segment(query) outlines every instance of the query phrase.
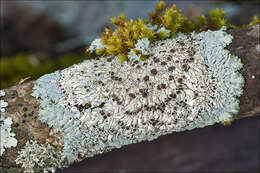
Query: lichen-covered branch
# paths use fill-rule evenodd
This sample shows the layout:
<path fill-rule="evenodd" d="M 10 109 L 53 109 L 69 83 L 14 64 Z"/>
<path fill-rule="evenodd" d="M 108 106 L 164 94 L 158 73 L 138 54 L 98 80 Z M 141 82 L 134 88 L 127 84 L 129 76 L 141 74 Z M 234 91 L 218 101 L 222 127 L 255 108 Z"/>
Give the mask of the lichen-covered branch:
<path fill-rule="evenodd" d="M 103 153 L 122 146 L 147 140 L 152 140 L 161 135 L 186 130 L 203 127 L 217 123 L 224 123 L 240 118 L 260 115 L 259 80 L 260 75 L 259 60 L 259 25 L 231 30 L 208 31 L 197 34 L 193 33 L 188 35 L 180 34 L 177 37 L 149 44 L 145 39 L 139 42 L 137 48 L 145 47 L 151 56 L 145 61 L 137 61 L 138 57 L 129 54 L 129 61 L 121 63 L 117 58 L 107 57 L 93 60 L 89 60 L 61 71 L 46 75 L 35 81 L 16 85 L 1 92 L 1 166 L 0 170 L 18 172 L 23 170 L 31 172 L 53 171 L 58 168 L 65 167 L 74 162 Z"/>

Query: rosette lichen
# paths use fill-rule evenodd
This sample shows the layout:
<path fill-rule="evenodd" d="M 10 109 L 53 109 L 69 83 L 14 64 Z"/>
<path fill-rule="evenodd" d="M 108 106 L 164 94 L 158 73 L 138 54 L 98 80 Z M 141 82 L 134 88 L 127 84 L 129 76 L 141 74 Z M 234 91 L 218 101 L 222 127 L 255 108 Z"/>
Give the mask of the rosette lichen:
<path fill-rule="evenodd" d="M 169 133 L 203 127 L 217 123 L 231 121 L 233 116 L 239 111 L 239 102 L 237 98 L 241 95 L 244 81 L 242 76 L 238 71 L 242 66 L 240 59 L 224 48 L 232 42 L 232 36 L 226 33 L 224 28 L 218 31 L 208 31 L 197 34 L 193 33 L 187 35 L 179 33 L 176 37 L 148 44 L 146 39 L 140 40 L 140 46 L 149 48 L 149 59 L 142 61 L 132 58 L 124 62 L 110 56 L 89 60 L 61 71 L 46 75 L 36 81 L 32 95 L 40 100 L 39 119 L 61 132 L 64 145 L 61 155 L 61 160 L 67 159 L 70 163 L 80 160 L 85 157 L 89 157 L 129 144 L 147 140 L 152 140 L 158 137 Z"/>
<path fill-rule="evenodd" d="M 45 75 L 35 81 L 32 96 L 38 99 L 40 103 L 38 114 L 38 118 L 42 123 L 46 123 L 52 130 L 59 133 L 59 148 L 55 148 L 46 139 L 46 144 L 40 144 L 36 141 L 28 141 L 24 147 L 19 153 L 16 163 L 21 165 L 28 172 L 35 172 L 36 170 L 51 171 L 87 157 L 91 157 L 126 145 L 156 138 L 169 133 L 199 128 L 218 123 L 225 124 L 233 120 L 233 116 L 239 112 L 239 102 L 238 98 L 243 92 L 244 79 L 238 70 L 242 68 L 242 64 L 239 58 L 231 54 L 225 47 L 231 43 L 233 37 L 225 32 L 226 21 L 224 12 L 218 9 L 211 11 L 208 20 L 202 14 L 194 21 L 189 20 L 175 5 L 165 9 L 165 2 L 159 2 L 154 12 L 149 15 L 149 19 L 128 20 L 125 14 L 121 14 L 118 18 L 112 18 L 111 22 L 115 25 L 115 30 L 106 28 L 101 37 L 94 40 L 87 49 L 90 59 L 61 71 Z M 217 31 L 206 30 L 210 28 L 214 30 L 223 28 Z M 199 33 L 192 32 L 192 31 L 204 31 Z"/>

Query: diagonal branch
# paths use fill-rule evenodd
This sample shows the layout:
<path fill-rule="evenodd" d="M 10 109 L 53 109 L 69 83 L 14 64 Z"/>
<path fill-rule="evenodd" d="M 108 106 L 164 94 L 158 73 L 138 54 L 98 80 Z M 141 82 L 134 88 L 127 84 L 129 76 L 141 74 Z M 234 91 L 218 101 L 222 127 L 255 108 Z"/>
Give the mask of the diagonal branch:
<path fill-rule="evenodd" d="M 35 97 L 32 96 L 33 90 L 37 81 L 33 81 L 25 83 L 20 83 L 14 86 L 4 90 L 6 95 L 0 98 L 9 104 L 5 109 L 5 113 L 3 113 L 3 118 L 12 117 L 12 132 L 15 133 L 15 137 L 18 142 L 16 147 L 6 148 L 1 157 L 1 169 L 6 170 L 10 168 L 20 170 L 20 165 L 15 161 L 20 153 L 21 149 L 25 147 L 26 143 L 30 140 L 34 140 L 38 142 L 38 144 L 31 143 L 31 148 L 36 146 L 40 149 L 43 148 L 42 152 L 45 150 L 56 164 L 53 169 L 66 166 L 68 161 L 66 159 L 61 162 L 54 159 L 61 157 L 59 152 L 64 151 L 64 140 L 59 129 L 51 128 L 49 123 L 43 123 L 43 118 L 39 121 L 39 112 L 41 109 L 40 104 L 43 98 L 49 99 L 48 92 L 52 91 L 56 92 L 55 88 L 51 88 L 51 84 L 46 83 L 46 95 L 44 95 L 44 91 L 39 95 Z M 260 64 L 259 53 L 260 49 L 259 40 L 259 24 L 252 27 L 234 29 L 227 32 L 234 37 L 232 42 L 227 48 L 232 54 L 236 55 L 241 59 L 244 66 L 240 71 L 245 80 L 243 95 L 239 98 L 240 102 L 240 110 L 235 118 L 238 119 L 249 117 L 258 116 L 260 115 L 260 97 L 259 99 L 260 91 Z M 76 105 L 79 111 L 91 108 L 91 110 L 99 109 L 104 106 L 103 101 L 102 104 L 94 105 L 90 106 L 88 102 L 86 105 Z M 85 156 L 78 154 L 77 157 L 77 161 L 81 160 L 85 157 L 89 157 L 93 156 L 92 153 L 84 153 Z M 108 148 L 101 152 L 106 152 L 116 147 L 116 143 L 112 148 Z M 115 96 L 113 99 L 119 104 L 121 100 Z M 165 85 L 159 85 L 159 90 L 163 89 Z M 137 96 L 131 93 L 129 97 L 134 98 Z M 46 144 L 50 145 L 48 149 L 43 149 Z M 112 77 L 115 79 L 120 81 L 121 79 L 117 77 Z M 157 74 L 157 71 L 152 71 L 152 74 Z M 53 121 L 53 126 L 59 122 Z M 58 119 L 55 121 L 63 121 L 63 119 Z M 108 118 L 110 114 L 106 114 L 106 118 Z M 44 168 L 38 167 L 36 168 L 40 170 Z M 1 142 L 6 139 L 1 138 Z M 58 90 L 55 94 L 59 95 Z M 56 102 L 54 97 L 52 101 Z M 130 110 L 127 114 L 131 114 Z M 103 95 L 105 99 L 107 96 Z M 151 123 L 158 123 L 155 121 Z M 74 119 L 80 118 L 79 116 Z M 50 87 L 50 91 L 47 91 Z M 56 111 L 53 116 L 57 113 Z"/>

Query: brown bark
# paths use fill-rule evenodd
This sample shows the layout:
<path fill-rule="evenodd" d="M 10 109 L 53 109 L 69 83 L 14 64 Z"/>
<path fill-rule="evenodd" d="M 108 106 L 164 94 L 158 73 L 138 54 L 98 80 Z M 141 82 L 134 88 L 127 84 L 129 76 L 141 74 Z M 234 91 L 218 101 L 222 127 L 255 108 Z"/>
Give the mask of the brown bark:
<path fill-rule="evenodd" d="M 2 98 L 7 101 L 8 105 L 5 116 L 11 116 L 15 122 L 13 125 L 13 130 L 16 134 L 16 138 L 19 142 L 17 147 L 8 149 L 6 150 L 1 158 L 0 168 L 12 168 L 16 168 L 15 160 L 18 154 L 18 152 L 24 145 L 28 139 L 34 139 L 41 143 L 45 143 L 47 141 L 53 141 L 58 140 L 56 136 L 60 134 L 53 134 L 53 136 L 49 135 L 51 130 L 47 125 L 40 122 L 37 118 L 39 104 L 38 100 L 31 96 L 32 89 L 34 82 L 30 82 L 18 84 L 5 90 L 6 96 Z M 232 42 L 228 47 L 232 54 L 236 55 L 241 58 L 244 66 L 241 72 L 245 79 L 244 93 L 240 98 L 240 112 L 236 115 L 236 119 L 258 116 L 260 115 L 260 78 L 259 35 L 259 25 L 252 27 L 234 29 L 228 31 L 234 38 Z M 140 144 L 135 144 L 132 148 L 138 147 L 132 151 L 138 155 L 138 151 L 142 152 L 145 147 L 146 149 L 147 142 Z M 146 154 L 142 159 L 151 159 L 156 156 L 147 157 Z M 132 153 L 129 153 L 124 156 L 123 154 L 119 155 L 121 157 L 125 157 Z M 61 149 L 61 146 L 57 145 L 57 149 Z M 108 170 L 112 169 L 112 167 L 107 166 Z M 185 134 L 189 132 L 182 132 L 179 134 Z M 200 130 L 195 129 L 195 134 Z M 157 150 L 151 146 L 151 152 L 153 149 Z M 216 132 L 211 131 L 212 135 Z M 182 157 L 188 157 L 186 154 Z M 162 137 L 165 139 L 168 137 Z M 151 143 L 157 143 L 156 141 Z M 139 149 L 138 146 L 142 146 Z M 125 150 L 128 147 L 124 147 Z M 191 146 L 186 146 L 187 148 Z"/>
<path fill-rule="evenodd" d="M 240 111 L 236 117 L 238 119 L 247 117 L 256 116 L 260 116 L 260 81 L 260 54 L 259 31 L 259 25 L 255 25 L 254 27 L 242 28 L 232 30 L 228 31 L 234 38 L 232 42 L 228 47 L 232 54 L 237 55 L 243 61 L 244 67 L 240 70 L 245 79 L 244 93 L 240 98 Z"/>

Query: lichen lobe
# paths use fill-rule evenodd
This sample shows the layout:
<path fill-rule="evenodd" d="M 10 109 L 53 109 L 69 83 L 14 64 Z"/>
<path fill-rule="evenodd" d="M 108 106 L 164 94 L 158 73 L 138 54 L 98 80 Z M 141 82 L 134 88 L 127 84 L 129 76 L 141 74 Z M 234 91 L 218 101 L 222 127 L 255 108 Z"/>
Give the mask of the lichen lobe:
<path fill-rule="evenodd" d="M 67 158 L 70 163 L 80 159 L 85 156 L 89 157 L 129 144 L 147 140 L 152 140 L 161 135 L 205 126 L 220 122 L 231 121 L 233 115 L 239 111 L 239 102 L 237 98 L 242 94 L 244 80 L 238 70 L 242 68 L 242 64 L 239 58 L 230 54 L 225 48 L 232 40 L 232 36 L 227 34 L 224 29 L 217 31 L 208 31 L 197 34 L 193 33 L 188 35 L 180 34 L 175 38 L 156 42 L 151 47 L 151 56 L 145 61 L 138 61 L 130 56 L 129 61 L 122 63 L 116 58 L 106 57 L 95 60 L 90 60 L 61 71 L 46 75 L 37 80 L 32 95 L 40 100 L 39 119 L 61 132 L 64 145 L 61 155 L 61 159 Z"/>

